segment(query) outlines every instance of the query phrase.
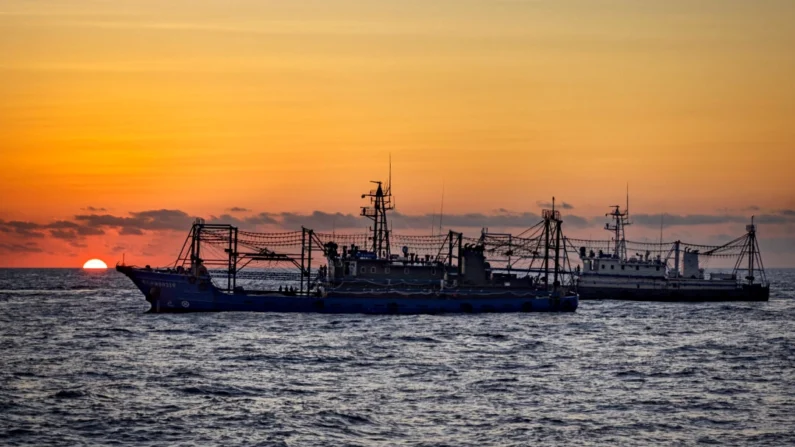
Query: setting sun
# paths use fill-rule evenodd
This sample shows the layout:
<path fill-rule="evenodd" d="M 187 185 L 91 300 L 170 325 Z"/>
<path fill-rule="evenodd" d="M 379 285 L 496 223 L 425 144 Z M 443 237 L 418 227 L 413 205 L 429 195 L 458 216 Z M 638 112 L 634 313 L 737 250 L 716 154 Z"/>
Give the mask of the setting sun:
<path fill-rule="evenodd" d="M 107 267 L 106 263 L 99 259 L 91 259 L 84 263 L 83 268 L 86 269 L 106 269 Z"/>

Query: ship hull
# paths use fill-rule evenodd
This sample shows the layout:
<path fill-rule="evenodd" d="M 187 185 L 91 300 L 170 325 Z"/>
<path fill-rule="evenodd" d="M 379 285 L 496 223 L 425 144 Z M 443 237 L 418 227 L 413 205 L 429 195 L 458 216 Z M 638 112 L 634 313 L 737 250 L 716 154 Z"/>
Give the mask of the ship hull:
<path fill-rule="evenodd" d="M 716 302 L 739 301 L 769 301 L 769 287 L 758 285 L 743 285 L 732 288 L 723 287 L 714 289 L 704 288 L 689 290 L 685 288 L 673 289 L 653 289 L 618 287 L 582 286 L 577 289 L 581 300 L 601 300 L 605 299 L 618 300 L 641 301 L 682 302 Z"/>
<path fill-rule="evenodd" d="M 429 314 L 515 312 L 574 312 L 580 303 L 577 295 L 555 296 L 533 296 L 528 294 L 506 293 L 478 293 L 453 289 L 440 293 L 403 293 L 399 291 L 381 292 L 370 292 L 354 291 L 329 293 L 325 296 L 292 295 L 281 293 L 270 293 L 256 294 L 243 292 L 227 293 L 216 288 L 209 280 L 176 273 L 166 273 L 150 270 L 121 266 L 116 269 L 128 276 L 142 292 L 151 306 L 149 311 L 155 313 L 211 312 L 237 311 L 250 312 L 272 312 L 386 314 Z"/>

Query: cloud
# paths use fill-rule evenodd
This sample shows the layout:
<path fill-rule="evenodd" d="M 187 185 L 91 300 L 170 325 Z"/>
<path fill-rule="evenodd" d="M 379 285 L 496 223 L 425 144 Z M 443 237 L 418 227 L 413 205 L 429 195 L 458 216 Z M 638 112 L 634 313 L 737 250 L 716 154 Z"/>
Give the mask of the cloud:
<path fill-rule="evenodd" d="M 254 216 L 246 217 L 244 220 L 245 222 L 256 225 L 259 224 L 278 224 L 278 221 L 274 218 L 272 213 L 263 212 Z"/>
<path fill-rule="evenodd" d="M 85 208 L 83 208 L 83 210 L 91 212 L 103 212 L 107 211 L 107 209 L 103 207 L 97 207 L 89 206 Z"/>
<path fill-rule="evenodd" d="M 141 229 L 133 227 L 121 227 L 119 231 L 120 236 L 121 235 L 137 235 L 135 236 L 143 235 L 144 233 Z"/>
<path fill-rule="evenodd" d="M 713 225 L 732 223 L 733 224 L 750 224 L 751 220 L 751 216 L 723 214 L 725 215 L 705 215 L 701 214 L 691 215 L 682 215 L 662 214 L 664 226 L 690 226 Z M 755 223 L 772 224 L 795 224 L 795 213 L 789 214 L 780 212 L 777 214 L 763 214 L 755 216 Z M 661 214 L 635 214 L 630 216 L 633 223 L 642 226 L 659 227 L 661 220 Z"/>
<path fill-rule="evenodd" d="M 139 235 L 147 231 L 170 230 L 185 230 L 189 228 L 195 218 L 180 210 L 168 209 L 160 209 L 158 210 L 150 210 L 138 212 L 130 212 L 128 216 L 116 216 L 108 214 L 97 214 L 79 215 L 75 216 L 75 220 L 84 223 L 85 226 L 96 228 L 107 227 L 119 229 L 120 234 L 131 235 Z"/>
<path fill-rule="evenodd" d="M 565 230 L 566 227 L 581 228 L 586 228 L 592 225 L 594 219 L 589 219 L 584 217 L 573 215 L 562 215 L 563 220 L 563 224 L 562 228 Z M 601 219 L 600 217 L 596 219 Z"/>
<path fill-rule="evenodd" d="M 66 239 L 73 239 L 79 237 L 93 235 L 100 235 L 105 233 L 101 229 L 88 227 L 79 224 L 71 221 L 61 220 L 55 221 L 48 224 L 41 224 L 33 222 L 15 221 L 6 221 L 0 220 L 0 232 L 9 233 L 14 233 L 24 238 L 41 238 L 46 236 L 46 231 L 49 230 L 50 235 L 57 238 Z"/>
<path fill-rule="evenodd" d="M 42 226 L 36 223 L 20 221 L 8 221 L 0 220 L 0 231 L 7 233 L 13 233 L 23 238 L 43 238 L 45 235 L 39 231 L 42 230 Z"/>
<path fill-rule="evenodd" d="M 325 230 L 339 228 L 362 228 L 366 227 L 368 220 L 362 217 L 350 214 L 336 213 L 328 213 L 321 211 L 315 211 L 307 215 L 303 214 L 286 212 L 278 214 L 283 226 L 289 228 L 293 228 L 302 226 L 314 229 Z M 391 216 L 395 216 L 394 212 Z"/>
<path fill-rule="evenodd" d="M 232 212 L 249 212 L 252 210 L 242 207 L 230 207 L 232 208 L 228 208 L 227 211 Z"/>
<path fill-rule="evenodd" d="M 779 214 L 786 216 L 790 216 L 795 217 L 795 210 L 785 209 L 783 210 L 779 210 L 778 213 Z"/>
<path fill-rule="evenodd" d="M 29 242 L 24 244 L 16 243 L 0 243 L 0 252 L 15 253 L 40 253 L 44 251 L 34 243 Z"/>
<path fill-rule="evenodd" d="M 50 235 L 55 238 L 65 240 L 75 240 L 81 237 L 73 230 L 51 230 Z"/>
<path fill-rule="evenodd" d="M 223 214 L 218 216 L 211 215 L 207 220 L 206 218 L 205 223 L 212 224 L 227 224 L 236 226 L 244 228 L 250 226 L 251 224 L 243 220 L 237 218 L 228 214 Z"/>
<path fill-rule="evenodd" d="M 702 214 L 688 215 L 675 215 L 667 214 L 634 214 L 630 216 L 630 221 L 636 225 L 656 227 L 660 227 L 661 219 L 665 226 L 689 225 L 711 225 L 729 223 L 741 223 L 751 220 L 743 216 L 725 215 L 706 215 Z"/>
<path fill-rule="evenodd" d="M 553 202 L 539 200 L 536 203 L 538 207 L 549 209 L 553 208 Z M 573 209 L 574 206 L 566 202 L 557 203 L 557 201 L 554 205 L 556 209 Z"/>
<path fill-rule="evenodd" d="M 473 228 L 498 227 L 511 227 L 516 228 L 532 226 L 540 220 L 539 216 L 533 213 L 518 213 L 506 212 L 508 213 L 489 214 L 477 213 L 445 214 L 442 218 L 443 229 L 460 227 Z M 406 215 L 393 212 L 394 228 L 427 228 L 431 222 L 439 223 L 439 214 Z"/>

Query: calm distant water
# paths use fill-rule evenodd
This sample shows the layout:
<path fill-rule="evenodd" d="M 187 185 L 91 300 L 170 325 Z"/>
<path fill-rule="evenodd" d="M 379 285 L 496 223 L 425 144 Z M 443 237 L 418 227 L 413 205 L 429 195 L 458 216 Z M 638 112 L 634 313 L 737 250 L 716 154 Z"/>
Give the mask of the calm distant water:
<path fill-rule="evenodd" d="M 85 272 L 81 270 L 0 270 L 0 445 L 90 445 L 463 446 L 711 444 L 781 446 L 795 443 L 795 270 L 770 270 L 773 286 L 769 303 L 679 304 L 616 302 L 583 302 L 576 314 L 542 314 L 427 316 L 357 316 L 224 313 L 218 314 L 144 315 L 148 305 L 127 278 L 115 272 Z"/>

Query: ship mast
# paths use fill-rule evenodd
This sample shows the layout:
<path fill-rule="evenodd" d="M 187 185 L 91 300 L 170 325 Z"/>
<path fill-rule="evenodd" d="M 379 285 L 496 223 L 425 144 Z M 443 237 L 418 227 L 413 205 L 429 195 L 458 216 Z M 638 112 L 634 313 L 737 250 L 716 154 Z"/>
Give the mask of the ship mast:
<path fill-rule="evenodd" d="M 748 256 L 747 274 L 745 278 L 748 284 L 752 285 L 756 282 L 765 285 L 767 282 L 756 235 L 756 226 L 754 222 L 754 217 L 752 216 L 751 224 L 746 226 L 747 233 L 745 245 L 735 267 L 735 271 L 738 270 L 744 256 Z M 758 275 L 760 280 L 756 281 Z"/>
<path fill-rule="evenodd" d="M 627 251 L 625 235 L 625 226 L 630 225 L 628 207 L 623 213 L 620 209 L 620 205 L 615 205 L 610 207 L 615 209 L 611 213 L 606 214 L 607 217 L 612 217 L 614 222 L 612 225 L 609 223 L 605 225 L 605 230 L 614 232 L 614 237 L 615 245 L 613 254 L 615 258 L 626 261 L 627 257 Z"/>
<path fill-rule="evenodd" d="M 371 181 L 377 185 L 377 188 L 366 194 L 362 194 L 362 198 L 370 197 L 372 207 L 361 207 L 361 215 L 373 220 L 372 252 L 376 255 L 387 259 L 390 255 L 390 245 L 389 236 L 390 232 L 387 221 L 387 211 L 394 209 L 391 192 L 391 184 L 384 188 L 381 181 Z"/>
<path fill-rule="evenodd" d="M 553 197 L 551 210 L 546 209 L 542 210 L 542 216 L 544 220 L 544 236 L 545 240 L 544 259 L 544 271 L 545 283 L 549 290 L 555 291 L 559 288 L 563 272 L 560 267 L 560 255 L 562 232 L 562 222 L 560 212 L 555 209 L 555 198 Z M 552 288 L 549 289 L 549 283 L 550 267 L 549 269 L 551 244 L 554 242 L 554 264 Z M 554 240 L 549 239 L 554 238 Z"/>

